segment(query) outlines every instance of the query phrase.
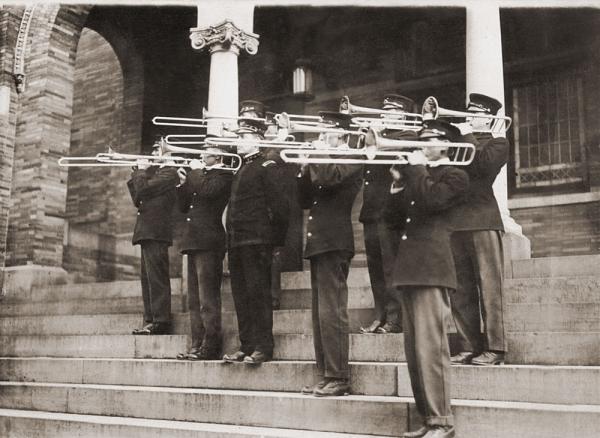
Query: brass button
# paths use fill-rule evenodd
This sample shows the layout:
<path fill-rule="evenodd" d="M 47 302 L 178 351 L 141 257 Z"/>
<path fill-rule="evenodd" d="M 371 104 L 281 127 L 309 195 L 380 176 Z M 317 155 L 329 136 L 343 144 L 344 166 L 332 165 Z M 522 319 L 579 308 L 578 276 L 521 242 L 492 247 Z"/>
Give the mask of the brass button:
<path fill-rule="evenodd" d="M 313 205 L 317 205 L 317 201 L 315 201 L 314 200 Z"/>
<path fill-rule="evenodd" d="M 191 204 L 189 208 L 191 209 L 194 208 L 193 204 L 192 206 Z"/>
<path fill-rule="evenodd" d="M 186 218 L 186 221 L 190 222 L 192 220 L 190 218 Z"/>
<path fill-rule="evenodd" d="M 410 204 L 411 205 L 415 205 L 415 201 L 411 201 Z"/>
<path fill-rule="evenodd" d="M 403 240 L 407 240 L 407 236 L 405 234 L 401 236 L 402 241 Z"/>
<path fill-rule="evenodd" d="M 138 212 L 137 211 L 137 215 L 140 215 L 142 213 Z"/>
<path fill-rule="evenodd" d="M 314 218 L 311 216 L 309 216 L 308 219 L 311 220 Z"/>
<path fill-rule="evenodd" d="M 369 170 L 367 170 L 366 173 L 369 174 L 372 172 Z"/>
<path fill-rule="evenodd" d="M 411 218 L 409 216 L 406 220 L 406 223 L 410 223 L 411 222 Z"/>
<path fill-rule="evenodd" d="M 311 237 L 312 235 L 311 231 L 310 233 L 309 231 L 307 234 L 308 237 Z"/>
<path fill-rule="evenodd" d="M 367 181 L 366 180 L 365 185 L 369 185 L 369 182 Z"/>

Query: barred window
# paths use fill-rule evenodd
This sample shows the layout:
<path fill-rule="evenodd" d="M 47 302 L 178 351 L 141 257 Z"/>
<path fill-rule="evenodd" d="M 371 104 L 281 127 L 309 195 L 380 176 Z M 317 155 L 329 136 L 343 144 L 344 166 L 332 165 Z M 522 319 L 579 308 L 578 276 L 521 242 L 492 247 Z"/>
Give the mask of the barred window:
<path fill-rule="evenodd" d="M 547 81 L 513 89 L 513 103 L 515 150 L 515 165 L 517 173 L 516 188 L 547 186 L 579 182 L 583 179 L 581 169 L 583 158 L 584 130 L 582 79 L 574 76 L 563 76 Z"/>

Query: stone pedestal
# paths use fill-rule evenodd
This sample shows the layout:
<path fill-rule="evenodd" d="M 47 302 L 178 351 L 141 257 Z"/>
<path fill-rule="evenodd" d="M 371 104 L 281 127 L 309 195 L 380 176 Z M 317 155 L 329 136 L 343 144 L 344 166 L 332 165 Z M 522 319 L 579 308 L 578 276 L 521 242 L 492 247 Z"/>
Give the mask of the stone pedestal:
<path fill-rule="evenodd" d="M 480 93 L 491 96 L 500 101 L 503 105 L 498 114 L 504 116 L 504 86 L 501 29 L 499 8 L 496 3 L 480 2 L 472 2 L 467 7 L 466 54 L 466 78 L 467 98 L 470 93 Z M 531 253 L 529 239 L 522 234 L 521 226 L 517 224 L 511 216 L 508 207 L 507 182 L 507 169 L 505 165 L 495 181 L 493 188 L 500 210 L 506 232 L 504 240 L 505 260 L 505 266 L 508 277 L 513 273 L 510 268 L 511 260 L 529 258 Z"/>
<path fill-rule="evenodd" d="M 2 270 L 3 280 L 2 293 L 6 299 L 17 298 L 20 300 L 27 300 L 31 299 L 33 291 L 36 287 L 58 284 L 64 284 L 68 282 L 68 274 L 64 269 L 57 267 L 34 265 L 22 265 L 24 266 L 7 267 Z"/>

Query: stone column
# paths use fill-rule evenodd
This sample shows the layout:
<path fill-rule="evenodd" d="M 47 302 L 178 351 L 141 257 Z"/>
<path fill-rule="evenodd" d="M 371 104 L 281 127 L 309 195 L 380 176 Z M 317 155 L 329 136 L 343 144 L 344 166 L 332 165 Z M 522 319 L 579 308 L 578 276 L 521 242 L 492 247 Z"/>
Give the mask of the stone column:
<path fill-rule="evenodd" d="M 502 46 L 499 4 L 495 2 L 470 2 L 466 8 L 466 84 L 467 98 L 470 93 L 479 93 L 491 96 L 500 101 L 503 105 L 498 115 L 505 115 Z M 530 242 L 522 233 L 521 226 L 517 224 L 511 216 L 508 208 L 507 185 L 507 168 L 505 165 L 494 183 L 494 191 L 501 213 L 506 232 L 505 239 L 505 262 L 515 259 L 530 258 Z"/>
<path fill-rule="evenodd" d="M 198 27 L 190 29 L 190 36 L 192 47 L 196 50 L 208 50 L 211 55 L 211 60 L 209 86 L 208 110 L 212 115 L 237 116 L 239 99 L 238 58 L 240 51 L 245 51 L 252 55 L 257 53 L 259 35 L 252 33 L 254 6 L 251 2 L 204 2 L 198 8 Z M 223 121 L 231 123 L 231 120 L 216 120 L 209 124 L 208 133 L 213 134 L 219 134 L 221 125 Z"/>

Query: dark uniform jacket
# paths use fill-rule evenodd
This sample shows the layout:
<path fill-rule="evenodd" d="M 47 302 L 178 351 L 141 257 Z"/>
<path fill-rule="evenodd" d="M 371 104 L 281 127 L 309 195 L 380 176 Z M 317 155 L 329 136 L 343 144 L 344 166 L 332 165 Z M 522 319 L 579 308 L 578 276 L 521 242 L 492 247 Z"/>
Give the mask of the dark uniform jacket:
<path fill-rule="evenodd" d="M 359 217 L 359 221 L 363 223 L 375 222 L 381 219 L 384 200 L 392 182 L 392 178 L 389 170 L 389 166 L 383 165 L 365 165 L 363 173 L 364 182 L 363 183 L 363 202 Z"/>
<path fill-rule="evenodd" d="M 233 179 L 231 194 L 227 216 L 227 231 L 229 247 L 264 244 L 274 246 L 283 246 L 288 225 L 289 209 L 287 200 L 278 181 L 275 161 L 269 160 L 259 152 L 248 156 L 244 157 L 242 166 Z"/>
<path fill-rule="evenodd" d="M 409 286 L 431 286 L 456 288 L 456 277 L 450 242 L 451 225 L 448 219 L 450 209 L 468 189 L 469 177 L 465 171 L 453 166 L 443 166 L 430 168 L 420 165 L 404 167 L 402 171 L 406 182 L 405 189 L 399 193 L 388 197 L 385 204 L 386 216 L 391 210 L 396 217 L 396 223 L 403 221 L 405 225 L 400 239 L 397 256 L 395 261 L 393 283 L 394 287 Z"/>
<path fill-rule="evenodd" d="M 195 250 L 202 250 L 225 251 L 226 243 L 226 236 L 222 221 L 222 215 L 230 196 L 233 174 L 229 171 L 218 169 L 206 170 L 196 169 L 188 173 L 186 183 L 176 189 L 178 208 L 186 216 L 183 226 L 181 252 L 185 253 Z"/>
<path fill-rule="evenodd" d="M 175 200 L 175 187 L 179 181 L 176 171 L 173 167 L 162 167 L 153 166 L 144 170 L 135 170 L 127 184 L 133 203 L 138 209 L 136 222 L 132 241 L 134 245 L 144 240 L 154 240 L 167 242 L 172 245 L 172 211 Z"/>
<path fill-rule="evenodd" d="M 307 258 L 330 251 L 345 251 L 354 256 L 354 238 L 351 219 L 352 206 L 361 186 L 362 174 L 362 165 L 334 164 L 310 164 L 299 181 L 301 204 L 303 208 L 310 208 L 307 227 L 307 237 L 304 257 Z"/>
<path fill-rule="evenodd" d="M 464 141 L 476 144 L 476 153 L 473 161 L 466 169 L 470 179 L 469 189 L 461 201 L 460 206 L 453 210 L 452 219 L 455 231 L 483 230 L 504 230 L 503 225 L 496 198 L 495 198 L 492 186 L 496 177 L 502 168 L 507 162 L 509 154 L 509 144 L 506 138 L 494 138 L 490 134 L 476 138 L 471 134 L 462 137 Z"/>

